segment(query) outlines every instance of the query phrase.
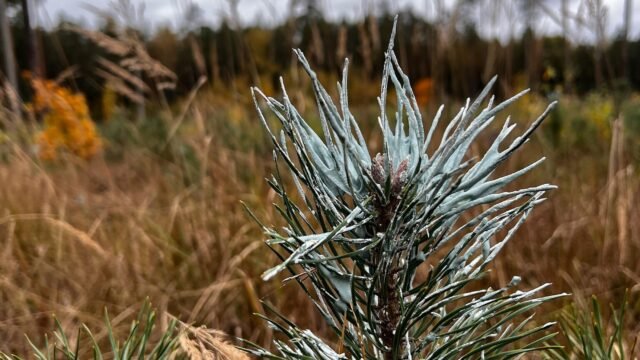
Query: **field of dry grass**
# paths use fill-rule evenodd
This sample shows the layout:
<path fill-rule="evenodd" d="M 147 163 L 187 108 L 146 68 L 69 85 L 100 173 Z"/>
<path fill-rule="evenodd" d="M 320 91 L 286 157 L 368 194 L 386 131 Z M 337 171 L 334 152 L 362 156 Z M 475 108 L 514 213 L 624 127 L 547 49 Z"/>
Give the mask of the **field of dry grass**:
<path fill-rule="evenodd" d="M 54 313 L 65 328 L 74 329 L 81 323 L 100 330 L 105 307 L 112 316 L 115 329 L 128 329 L 130 317 L 147 297 L 160 312 L 160 324 L 166 326 L 169 313 L 186 322 L 201 325 L 267 345 L 273 335 L 253 313 L 264 311 L 260 300 L 270 302 L 300 324 L 327 334 L 305 296 L 292 284 L 260 281 L 259 274 L 278 260 L 262 242 L 262 234 L 243 209 L 241 200 L 266 222 L 278 222 L 271 204 L 276 198 L 263 179 L 273 170 L 269 146 L 246 95 L 233 99 L 223 98 L 214 92 L 205 91 L 198 95 L 184 119 L 178 125 L 160 112 L 135 124 L 123 116 L 100 126 L 105 145 L 102 153 L 87 162 L 67 154 L 52 162 L 40 161 L 30 147 L 9 139 L 3 140 L 0 172 L 0 343 L 4 352 L 27 353 L 26 334 L 34 343 L 43 344 L 45 334 L 54 328 Z M 555 320 L 570 301 L 585 302 L 592 294 L 619 307 L 625 288 L 630 290 L 627 321 L 629 343 L 640 330 L 640 233 L 638 192 L 640 179 L 633 126 L 639 120 L 631 110 L 621 113 L 619 120 L 609 119 L 611 126 L 590 125 L 588 113 L 580 118 L 589 101 L 566 98 L 529 147 L 506 165 L 504 171 L 519 167 L 540 152 L 549 160 L 519 183 L 550 182 L 560 186 L 532 216 L 498 260 L 487 283 L 506 285 L 515 273 L 523 277 L 526 287 L 552 281 L 550 292 L 571 292 L 573 297 L 547 305 L 536 321 Z M 509 111 L 522 127 L 546 100 L 534 96 Z M 374 129 L 373 109 L 364 107 L 354 112 Z M 314 117 L 313 103 L 301 94 L 310 117 Z M 633 97 L 624 109 L 638 107 L 638 100 Z M 371 135 L 371 147 L 376 147 L 376 137 Z"/>
<path fill-rule="evenodd" d="M 351 111 L 360 122 L 373 155 L 382 145 L 377 129 L 379 83 L 371 74 L 386 31 L 373 16 L 349 30 L 345 24 L 335 25 L 336 44 L 311 20 L 307 44 L 298 44 L 293 16 L 279 30 L 227 28 L 229 34 L 212 39 L 196 32 L 180 35 L 169 32 L 149 40 L 127 25 L 102 32 L 62 25 L 54 37 L 63 59 L 54 79 L 39 79 L 36 71 L 24 74 L 18 94 L 1 78 L 0 88 L 0 360 L 4 353 L 25 356 L 51 338 L 58 321 L 74 343 L 83 324 L 90 328 L 98 343 L 108 344 L 109 330 L 105 325 L 105 309 L 116 334 L 126 336 L 139 309 L 149 301 L 159 314 L 156 330 L 164 331 L 176 318 L 189 325 L 181 345 L 187 354 L 192 343 L 185 338 L 212 335 L 211 342 L 220 345 L 221 333 L 269 347 L 276 335 L 256 313 L 265 314 L 265 303 L 271 304 L 290 320 L 335 343 L 339 342 L 304 293 L 285 274 L 265 283 L 259 276 L 281 260 L 263 243 L 264 235 L 244 207 L 248 207 L 263 223 L 279 225 L 283 221 L 272 204 L 280 201 L 265 179 L 274 171 L 272 148 L 251 102 L 249 85 L 258 85 L 269 95 L 279 96 L 275 71 L 282 72 L 293 102 L 316 130 L 321 129 L 309 80 L 301 67 L 274 48 L 296 44 L 312 51 L 310 58 L 323 64 L 317 75 L 328 88 L 338 80 L 337 66 L 346 55 L 352 58 L 354 70 L 349 86 Z M 614 309 L 626 308 L 621 342 L 625 352 L 640 358 L 640 207 L 640 96 L 627 88 L 595 80 L 582 95 L 563 95 L 579 92 L 569 73 L 591 68 L 583 48 L 564 39 L 526 40 L 504 46 L 489 40 L 480 47 L 461 33 L 457 41 L 438 43 L 456 30 L 454 17 L 432 27 L 411 27 L 410 36 L 399 34 L 402 66 L 410 62 L 423 78 L 412 79 L 427 120 L 432 118 L 442 97 L 446 105 L 444 121 L 451 119 L 460 107 L 459 92 L 473 87 L 471 74 L 484 69 L 483 79 L 502 67 L 509 69 L 496 88 L 499 97 L 510 95 L 534 80 L 536 90 L 506 110 L 521 131 L 554 99 L 560 103 L 525 147 L 505 162 L 497 173 L 510 173 L 545 155 L 547 161 L 509 186 L 551 183 L 559 187 L 535 210 L 493 264 L 484 284 L 494 288 L 508 285 L 514 275 L 522 276 L 524 289 L 552 282 L 543 295 L 571 293 L 566 297 L 542 305 L 534 320 L 537 324 L 561 320 L 575 306 L 586 320 L 575 327 L 615 334 Z M 500 130 L 491 127 L 470 150 L 470 157 L 482 154 Z M 592 297 L 598 297 L 606 323 L 596 329 L 590 307 Z M 126 19 L 132 15 L 131 1 L 113 1 L 122 7 L 103 11 Z M 65 55 L 58 35 L 85 45 L 94 58 L 88 61 L 72 41 Z M 559 344 L 570 344 L 567 329 L 557 326 Z M 547 61 L 563 62 L 562 80 Z M 79 79 L 93 94 L 77 92 Z M 467 54 L 480 54 L 483 45 L 488 55 L 473 59 Z M 90 356 L 90 345 L 79 357 Z M 527 59 L 518 65 L 520 51 Z M 593 68 L 597 79 L 601 64 Z"/>

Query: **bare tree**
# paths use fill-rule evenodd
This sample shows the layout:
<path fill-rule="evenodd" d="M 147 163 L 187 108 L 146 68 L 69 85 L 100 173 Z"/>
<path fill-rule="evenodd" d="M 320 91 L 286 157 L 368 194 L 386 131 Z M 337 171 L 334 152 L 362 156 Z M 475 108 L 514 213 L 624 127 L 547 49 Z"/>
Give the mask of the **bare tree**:
<path fill-rule="evenodd" d="M 5 75 L 10 85 L 15 89 L 17 86 L 16 67 L 14 55 L 13 44 L 11 35 L 11 31 L 7 14 L 7 6 L 5 0 L 0 0 L 0 31 L 2 31 L 2 48 L 4 56 L 5 68 Z"/>
<path fill-rule="evenodd" d="M 607 8 L 602 4 L 602 0 L 586 0 L 587 11 L 589 18 L 590 27 L 594 30 L 595 38 L 594 55 L 594 73 L 596 85 L 601 86 L 605 81 L 604 68 L 606 59 L 604 57 L 604 53 L 607 43 L 606 31 L 607 13 Z"/>
<path fill-rule="evenodd" d="M 17 92 L 17 81 L 16 68 L 11 31 L 7 15 L 7 6 L 5 0 L 0 0 L 0 30 L 2 33 L 2 51 L 4 55 L 5 73 L 11 91 Z M 19 114 L 19 105 L 15 96 L 10 96 L 10 105 L 14 114 Z"/>
<path fill-rule="evenodd" d="M 629 32 L 631 21 L 631 17 L 633 4 L 633 0 L 625 0 L 624 13 L 624 20 L 622 38 L 622 53 L 623 77 L 628 78 L 630 71 L 630 67 L 628 47 L 629 39 Z"/>
<path fill-rule="evenodd" d="M 568 22 L 569 18 L 568 9 L 568 0 L 562 0 L 561 7 L 562 14 L 561 15 L 561 23 L 563 39 L 563 85 L 564 91 L 568 91 L 570 86 L 571 81 L 570 70 L 571 65 L 570 58 L 570 48 Z"/>
<path fill-rule="evenodd" d="M 245 40 L 245 32 L 242 26 L 239 8 L 240 0 L 227 0 L 229 11 L 228 19 L 231 24 L 236 43 L 237 54 L 238 58 L 238 68 L 239 72 L 248 71 L 254 83 L 260 83 L 260 78 L 258 74 L 257 66 L 251 50 Z"/>
<path fill-rule="evenodd" d="M 22 14 L 24 26 L 24 32 L 27 43 L 26 49 L 26 53 L 29 69 L 34 76 L 42 76 L 43 70 L 41 65 L 36 36 L 32 26 L 31 7 L 31 0 L 21 0 Z"/>
<path fill-rule="evenodd" d="M 497 58 L 498 47 L 498 43 L 495 39 L 489 42 L 487 55 L 483 72 L 482 79 L 484 82 L 488 82 L 495 71 L 495 65 Z M 496 27 L 498 19 L 500 7 L 502 6 L 502 1 L 498 0 L 494 0 L 496 1 L 491 1 L 489 5 L 485 7 L 483 6 L 484 10 L 488 12 L 489 21 L 493 27 Z"/>

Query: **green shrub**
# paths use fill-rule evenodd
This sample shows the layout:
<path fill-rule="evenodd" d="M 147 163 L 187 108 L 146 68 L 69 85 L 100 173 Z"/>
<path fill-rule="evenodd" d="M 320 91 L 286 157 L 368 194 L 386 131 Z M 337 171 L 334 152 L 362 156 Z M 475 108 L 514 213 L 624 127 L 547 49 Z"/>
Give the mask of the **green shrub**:
<path fill-rule="evenodd" d="M 118 360 L 133 359 L 179 359 L 185 357 L 176 352 L 179 332 L 177 326 L 177 321 L 172 320 L 166 330 L 160 332 L 156 328 L 156 313 L 152 309 L 149 303 L 145 302 L 136 319 L 131 325 L 130 330 L 126 336 L 118 338 L 111 326 L 110 318 L 105 311 L 105 329 L 100 330 L 107 330 L 108 344 L 103 344 L 85 324 L 79 328 L 75 337 L 76 341 L 71 341 L 69 336 L 63 329 L 61 324 L 56 320 L 58 329 L 54 332 L 52 341 L 47 340 L 43 348 L 38 347 L 32 343 L 33 357 L 39 360 L 53 360 L 66 359 L 73 360 L 90 357 L 96 360 L 100 360 L 106 357 Z M 0 360 L 21 360 L 23 356 L 0 353 Z"/>
<path fill-rule="evenodd" d="M 591 302 L 591 309 L 581 307 L 575 304 L 569 309 L 563 312 L 561 319 L 562 337 L 566 342 L 566 346 L 561 349 L 554 349 L 549 352 L 549 359 L 554 359 L 617 360 L 632 359 L 639 339 L 637 335 L 632 339 L 632 343 L 627 342 L 624 332 L 625 311 L 627 306 L 626 295 L 622 305 L 617 311 L 611 306 L 611 320 L 605 322 L 598 299 L 594 295 Z"/>

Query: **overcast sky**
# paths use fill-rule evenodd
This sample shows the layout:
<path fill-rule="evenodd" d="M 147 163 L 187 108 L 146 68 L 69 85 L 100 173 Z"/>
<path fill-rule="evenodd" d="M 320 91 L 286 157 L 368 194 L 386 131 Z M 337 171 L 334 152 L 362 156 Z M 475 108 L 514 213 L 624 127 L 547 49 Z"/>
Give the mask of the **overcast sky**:
<path fill-rule="evenodd" d="M 141 21 L 147 30 L 152 30 L 162 26 L 181 27 L 185 25 L 185 4 L 192 2 L 202 10 L 197 24 L 192 25 L 207 24 L 213 26 L 220 24 L 222 20 L 230 15 L 229 0 L 128 0 L 136 7 L 144 6 L 144 12 Z M 96 16 L 88 9 L 87 5 L 110 11 L 114 9 L 114 0 L 34 0 L 39 25 L 49 27 L 55 25 L 60 17 L 65 17 L 93 27 L 98 23 Z M 486 36 L 494 36 L 498 33 L 503 39 L 519 34 L 524 27 L 524 20 L 515 16 L 515 0 L 480 0 L 485 5 L 475 7 L 471 17 L 483 20 L 478 22 L 480 33 Z M 291 0 L 238 0 L 238 13 L 243 24 L 272 24 L 280 22 L 287 17 Z M 327 17 L 334 20 L 353 20 L 361 17 L 371 9 L 379 5 L 382 0 L 317 0 L 319 6 Z M 410 9 L 417 14 L 433 19 L 435 11 L 433 4 L 436 0 L 386 0 L 392 11 L 396 12 L 402 9 Z M 601 0 L 606 8 L 606 29 L 609 36 L 616 34 L 622 27 L 624 0 Z M 543 13 L 535 15 L 534 26 L 539 33 L 560 33 L 560 27 L 548 16 Z M 640 0 L 634 0 L 633 4 L 630 37 L 635 38 L 640 37 Z M 593 37 L 593 27 L 585 27 L 573 26 L 571 38 L 576 41 L 590 41 Z M 560 13 L 560 0 L 544 0 L 551 12 Z M 570 0 L 570 10 L 575 13 L 581 11 L 586 14 L 586 9 L 580 6 L 581 0 Z M 493 17 L 492 4 L 502 4 Z M 442 0 L 450 6 L 457 0 Z"/>

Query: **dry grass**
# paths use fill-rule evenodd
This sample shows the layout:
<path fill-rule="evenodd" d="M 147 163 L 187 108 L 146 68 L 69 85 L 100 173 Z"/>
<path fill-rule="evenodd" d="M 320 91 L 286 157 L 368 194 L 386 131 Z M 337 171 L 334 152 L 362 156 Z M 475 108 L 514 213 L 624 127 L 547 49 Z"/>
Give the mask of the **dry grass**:
<path fill-rule="evenodd" d="M 260 271 L 273 262 L 273 258 L 258 241 L 261 236 L 240 206 L 240 199 L 257 208 L 269 219 L 271 210 L 261 206 L 270 196 L 260 177 L 246 176 L 245 169 L 252 169 L 257 174 L 267 174 L 266 166 L 257 155 L 235 153 L 218 147 L 210 141 L 201 141 L 203 166 L 197 183 L 185 184 L 184 175 L 178 166 L 142 149 L 127 151 L 122 160 L 110 164 L 101 157 L 87 163 L 69 157 L 56 164 L 39 164 L 17 146 L 12 149 L 6 162 L 0 168 L 1 237 L 0 266 L 0 337 L 3 350 L 20 353 L 26 352 L 25 334 L 39 344 L 44 334 L 53 328 L 53 313 L 70 329 L 82 321 L 95 328 L 101 325 L 103 308 L 116 315 L 136 306 L 148 296 L 160 311 L 178 315 L 182 320 L 222 330 L 230 334 L 262 342 L 271 336 L 248 315 L 260 310 L 258 297 L 275 290 L 255 280 Z M 301 308 L 296 311 L 304 315 L 305 310 Z"/>
<path fill-rule="evenodd" d="M 227 126 L 240 126 L 240 134 L 260 131 L 258 123 L 242 118 L 238 124 L 229 124 L 228 109 L 208 108 L 198 101 L 177 132 L 170 131 L 172 139 L 189 145 L 201 165 L 195 175 L 187 174 L 182 160 L 160 155 L 142 146 L 128 146 L 117 161 L 103 156 L 86 163 L 69 156 L 54 164 L 39 163 L 21 147 L 14 145 L 7 151 L 7 159 L 0 167 L 0 202 L 2 206 L 0 218 L 0 335 L 4 351 L 26 352 L 25 333 L 38 344 L 53 325 L 53 312 L 69 330 L 82 321 L 94 329 L 100 327 L 105 306 L 113 314 L 123 314 L 122 319 L 148 296 L 161 313 L 169 313 L 190 324 L 201 325 L 263 344 L 269 343 L 272 335 L 252 313 L 263 312 L 260 299 L 270 301 L 295 321 L 327 333 L 302 294 L 291 286 L 260 282 L 258 275 L 277 261 L 261 242 L 262 236 L 238 203 L 242 199 L 267 222 L 277 221 L 269 204 L 276 200 L 262 179 L 272 170 L 268 148 L 237 150 L 228 143 L 235 141 Z M 489 282 L 507 283 L 513 274 L 519 274 L 530 283 L 553 282 L 552 292 L 570 291 L 580 299 L 596 293 L 604 302 L 617 301 L 626 287 L 631 289 L 629 332 L 639 331 L 638 289 L 640 285 L 640 265 L 636 260 L 640 252 L 637 196 L 640 180 L 620 144 L 611 145 L 611 157 L 584 153 L 563 154 L 547 145 L 542 137 L 528 146 L 536 148 L 504 165 L 510 169 L 526 163 L 528 154 L 546 153 L 550 161 L 523 182 L 549 181 L 561 186 L 533 216 L 497 262 Z M 194 330 L 191 337 L 183 339 L 183 344 L 197 350 L 208 343 L 199 330 Z M 554 303 L 540 320 L 552 319 L 564 304 Z M 114 326 L 127 327 L 128 323 L 114 318 Z"/>
<path fill-rule="evenodd" d="M 183 331 L 180 336 L 178 341 L 180 346 L 180 350 L 185 352 L 190 359 L 199 360 L 248 360 L 249 356 L 234 346 L 227 340 L 224 339 L 226 335 L 218 331 L 208 329 L 201 327 L 194 327 L 183 324 Z"/>

